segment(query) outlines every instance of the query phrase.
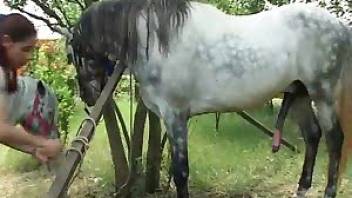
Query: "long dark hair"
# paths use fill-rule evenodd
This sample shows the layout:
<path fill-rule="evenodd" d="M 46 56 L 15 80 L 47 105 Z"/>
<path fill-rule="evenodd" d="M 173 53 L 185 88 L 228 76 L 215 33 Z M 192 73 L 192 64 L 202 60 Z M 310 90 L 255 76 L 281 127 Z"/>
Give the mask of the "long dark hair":
<path fill-rule="evenodd" d="M 37 32 L 32 22 L 31 22 L 24 16 L 20 14 L 15 13 L 11 14 L 5 15 L 0 15 L 0 64 L 5 74 L 5 79 L 7 91 L 10 93 L 17 90 L 17 69 L 11 67 L 8 59 L 8 55 L 5 48 L 2 44 L 2 39 L 4 35 L 8 35 L 12 40 L 14 42 L 21 42 L 33 36 L 36 36 Z"/>

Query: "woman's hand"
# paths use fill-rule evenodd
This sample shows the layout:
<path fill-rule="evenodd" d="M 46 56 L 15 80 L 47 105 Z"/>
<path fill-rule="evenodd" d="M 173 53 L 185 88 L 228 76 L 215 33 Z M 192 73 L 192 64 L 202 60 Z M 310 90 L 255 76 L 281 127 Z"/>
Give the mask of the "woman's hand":
<path fill-rule="evenodd" d="M 43 142 L 42 146 L 37 148 L 35 151 L 34 156 L 41 161 L 46 162 L 51 158 L 55 158 L 61 152 L 63 147 L 59 140 L 45 139 Z"/>
<path fill-rule="evenodd" d="M 35 158 L 42 163 L 47 163 L 48 161 L 48 157 L 45 156 L 40 153 L 36 147 L 32 152 L 33 157 Z"/>
<path fill-rule="evenodd" d="M 6 111 L 2 110 L 6 109 L 1 100 L 1 92 L 0 95 L 0 143 L 10 146 L 26 145 L 30 147 L 36 148 L 34 152 L 33 151 L 35 157 L 42 161 L 46 161 L 50 159 L 50 158 L 54 158 L 61 152 L 63 147 L 59 140 L 47 139 L 43 137 L 37 136 L 31 134 L 26 132 L 22 127 L 18 127 L 14 126 L 8 122 Z"/>

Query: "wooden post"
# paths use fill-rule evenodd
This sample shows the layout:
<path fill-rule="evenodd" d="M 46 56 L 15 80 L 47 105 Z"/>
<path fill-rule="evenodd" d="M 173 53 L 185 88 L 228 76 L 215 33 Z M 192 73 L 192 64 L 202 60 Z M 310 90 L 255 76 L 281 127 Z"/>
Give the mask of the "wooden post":
<path fill-rule="evenodd" d="M 107 131 L 110 147 L 110 149 L 114 166 L 115 176 L 115 187 L 116 193 L 124 183 L 127 181 L 129 173 L 128 161 L 127 160 L 124 146 L 123 145 L 121 133 L 116 117 L 114 105 L 114 102 L 111 96 L 110 96 L 107 101 L 103 111 L 103 114 Z"/>
<path fill-rule="evenodd" d="M 147 109 L 142 101 L 139 97 L 134 118 L 134 124 L 133 133 L 131 137 L 131 146 L 130 169 L 130 174 L 129 179 L 126 186 L 121 190 L 121 196 L 126 195 L 130 197 L 135 198 L 144 197 L 145 191 L 145 185 L 143 171 L 142 155 L 143 147 L 143 140 L 145 124 L 147 112 Z"/>
<path fill-rule="evenodd" d="M 82 159 L 78 152 L 69 152 L 66 158 L 66 162 L 60 167 L 54 181 L 49 190 L 47 197 L 52 198 L 58 198 L 64 195 L 68 189 L 68 185 L 79 163 Z M 103 109 L 104 105 L 109 97 L 115 89 L 117 84 L 121 78 L 122 74 L 126 67 L 126 65 L 120 64 L 116 66 L 114 72 L 108 81 L 100 96 L 95 105 L 90 116 L 95 122 L 98 122 L 102 114 Z M 79 135 L 87 138 L 90 142 L 94 133 L 94 126 L 92 122 L 87 121 L 84 124 Z M 85 153 L 84 144 L 80 142 L 73 142 L 72 147 L 82 152 L 83 156 Z"/>
<path fill-rule="evenodd" d="M 121 125 L 122 132 L 124 136 L 126 144 L 128 149 L 127 156 L 129 156 L 131 147 L 130 146 L 130 140 L 129 133 L 127 129 L 126 124 L 123 118 L 123 116 L 118 106 L 115 101 L 113 101 L 114 109 L 115 107 L 115 112 L 119 121 L 119 122 Z"/>
<path fill-rule="evenodd" d="M 149 193 L 153 193 L 159 188 L 160 178 L 160 171 L 162 154 L 161 141 L 162 141 L 161 134 L 161 125 L 159 117 L 157 115 L 150 111 L 148 111 L 149 125 L 149 139 L 147 157 L 146 178 L 146 192 Z"/>

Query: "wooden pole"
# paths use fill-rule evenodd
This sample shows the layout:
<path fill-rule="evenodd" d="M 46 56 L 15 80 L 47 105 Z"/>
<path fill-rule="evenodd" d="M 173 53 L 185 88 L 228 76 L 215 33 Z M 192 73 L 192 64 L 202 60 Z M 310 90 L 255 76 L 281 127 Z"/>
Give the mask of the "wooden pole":
<path fill-rule="evenodd" d="M 114 169 L 115 175 L 115 187 L 116 193 L 127 180 L 129 175 L 129 168 L 127 159 L 121 136 L 121 132 L 117 121 L 115 112 L 114 103 L 112 96 L 110 96 L 106 102 L 103 112 L 103 115 L 108 136 Z"/>
<path fill-rule="evenodd" d="M 47 197 L 52 198 L 58 198 L 63 196 L 67 190 L 70 181 L 79 163 L 82 159 L 78 152 L 69 152 L 66 158 L 66 162 L 60 167 L 54 181 L 49 190 Z M 120 80 L 123 73 L 127 65 L 120 64 L 116 66 L 114 71 L 103 90 L 92 111 L 89 116 L 96 122 L 98 122 L 102 114 L 103 108 L 106 102 L 112 93 L 115 89 L 117 84 Z M 94 133 L 94 126 L 92 122 L 86 121 L 83 126 L 81 130 L 79 136 L 86 137 L 90 141 Z M 85 153 L 85 147 L 83 143 L 75 141 L 76 142 L 72 142 L 72 147 L 82 152 L 83 156 Z"/>
<path fill-rule="evenodd" d="M 243 118 L 250 123 L 255 126 L 266 134 L 270 136 L 271 137 L 273 137 L 274 133 L 269 129 L 263 125 L 263 124 L 256 120 L 247 113 L 245 111 L 237 112 L 237 114 L 241 116 Z M 295 152 L 296 151 L 297 151 L 296 147 L 294 146 L 284 139 L 281 139 L 283 145 L 284 145 L 291 150 Z"/>

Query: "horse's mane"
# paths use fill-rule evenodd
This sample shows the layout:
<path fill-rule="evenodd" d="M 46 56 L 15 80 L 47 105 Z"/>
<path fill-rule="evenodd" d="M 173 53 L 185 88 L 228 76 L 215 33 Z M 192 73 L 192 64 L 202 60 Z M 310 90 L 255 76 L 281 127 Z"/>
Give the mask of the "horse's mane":
<path fill-rule="evenodd" d="M 84 12 L 74 29 L 73 46 L 79 46 L 79 50 L 82 54 L 91 52 L 90 55 L 98 53 L 105 53 L 99 55 L 105 57 L 110 54 L 117 56 L 116 58 L 123 60 L 127 59 L 133 62 L 137 59 L 137 48 L 138 42 L 137 21 L 142 11 L 146 11 L 147 15 L 147 22 L 148 32 L 155 31 L 160 45 L 160 49 L 163 53 L 167 53 L 169 49 L 170 32 L 174 30 L 177 32 L 182 26 L 187 15 L 190 5 L 190 0 L 108 0 L 95 3 Z M 148 17 L 152 15 L 156 16 L 157 29 L 150 28 L 149 21 L 154 17 Z"/>

